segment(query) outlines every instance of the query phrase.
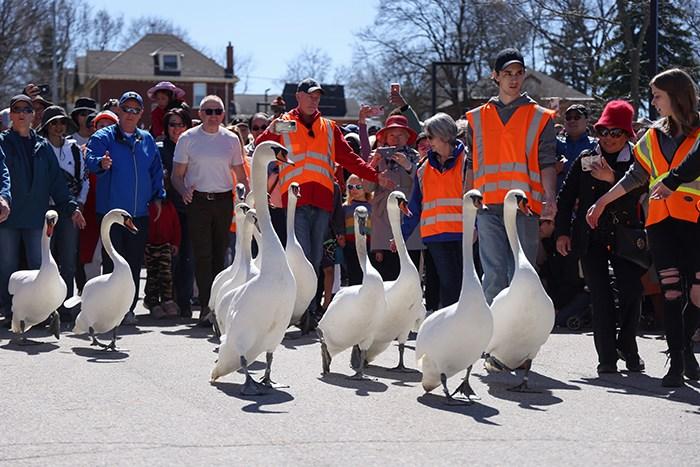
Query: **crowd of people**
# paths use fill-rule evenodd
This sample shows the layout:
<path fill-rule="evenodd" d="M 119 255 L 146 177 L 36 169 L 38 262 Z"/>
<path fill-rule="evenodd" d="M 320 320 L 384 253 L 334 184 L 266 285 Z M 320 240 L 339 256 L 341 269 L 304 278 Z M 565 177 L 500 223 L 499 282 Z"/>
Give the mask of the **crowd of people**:
<path fill-rule="evenodd" d="M 526 193 L 530 212 L 517 213 L 517 232 L 526 258 L 537 266 L 558 311 L 590 305 L 599 373 L 617 373 L 620 359 L 631 373 L 646 369 L 636 343 L 642 304 L 642 275 L 655 270 L 663 298 L 663 318 L 671 365 L 661 384 L 674 387 L 700 377 L 693 346 L 700 317 L 700 252 L 698 248 L 700 204 L 700 120 L 695 83 L 687 73 L 675 68 L 657 75 L 650 84 L 659 121 L 634 122 L 634 107 L 624 100 L 610 100 L 594 123 L 586 105 L 572 104 L 559 117 L 521 90 L 527 73 L 522 54 L 507 48 L 495 57 L 492 75 L 498 94 L 456 120 L 442 112 L 421 121 L 395 84 L 390 87 L 388 101 L 394 107 L 381 128 L 371 124 L 376 108 L 362 104 L 356 124 L 341 125 L 321 115 L 322 86 L 311 77 L 298 83 L 295 108 L 288 110 L 282 97 L 274 100 L 270 111 L 224 126 L 225 106 L 220 97 L 211 94 L 200 101 L 196 115 L 185 102 L 185 92 L 170 82 L 157 83 L 146 96 L 153 104 L 149 130 L 140 124 L 148 102 L 131 90 L 99 106 L 92 98 L 79 97 L 70 113 L 40 97 L 38 86 L 29 85 L 9 102 L 10 128 L 0 133 L 0 308 L 7 318 L 13 313 L 7 286 L 10 275 L 21 268 L 37 270 L 41 261 L 40 240 L 45 213 L 50 207 L 60 213 L 51 248 L 71 297 L 94 275 L 114 268 L 98 239 L 101 219 L 112 209 L 120 208 L 132 215 L 138 234 L 113 228 L 111 242 L 129 264 L 136 285 L 143 265 L 148 272 L 143 303 L 154 318 L 192 317 L 192 306 L 199 306 L 199 324 L 210 325 L 209 297 L 213 279 L 235 256 L 234 189 L 239 183 L 248 190 L 251 162 L 257 144 L 272 140 L 286 146 L 295 165 L 271 166 L 268 171 L 268 201 L 273 225 L 284 246 L 288 189 L 293 182 L 300 183 L 302 196 L 297 202 L 294 230 L 302 249 L 319 276 L 318 293 L 299 324 L 306 333 L 316 326 L 338 286 L 359 284 L 363 279 L 355 248 L 353 212 L 360 205 L 370 212 L 369 258 L 385 282 L 396 279 L 400 268 L 387 211 L 387 196 L 396 189 L 406 194 L 412 216 L 403 217 L 401 228 L 411 259 L 422 273 L 426 309 L 433 311 L 458 301 L 462 277 L 462 195 L 472 188 L 480 190 L 487 209 L 479 211 L 473 245 L 487 303 L 510 284 L 515 267 L 503 219 L 503 196 L 513 188 Z M 135 324 L 138 288 L 123 324 Z M 61 308 L 63 321 L 74 318 L 69 309 Z"/>

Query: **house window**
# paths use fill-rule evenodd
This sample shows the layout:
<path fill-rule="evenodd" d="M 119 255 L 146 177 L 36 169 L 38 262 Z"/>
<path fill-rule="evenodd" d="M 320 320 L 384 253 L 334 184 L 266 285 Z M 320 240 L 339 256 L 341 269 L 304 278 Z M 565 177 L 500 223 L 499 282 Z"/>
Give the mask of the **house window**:
<path fill-rule="evenodd" d="M 181 54 L 172 52 L 168 53 L 164 52 L 153 54 L 155 67 L 154 72 L 157 75 L 176 76 L 180 76 L 182 63 L 181 62 Z"/>
<path fill-rule="evenodd" d="M 193 83 L 193 102 L 192 104 L 193 108 L 199 108 L 200 103 L 203 98 L 207 95 L 207 87 L 206 83 Z"/>
<path fill-rule="evenodd" d="M 172 54 L 164 54 L 160 57 L 162 57 L 162 71 L 179 71 L 180 68 L 178 55 Z"/>

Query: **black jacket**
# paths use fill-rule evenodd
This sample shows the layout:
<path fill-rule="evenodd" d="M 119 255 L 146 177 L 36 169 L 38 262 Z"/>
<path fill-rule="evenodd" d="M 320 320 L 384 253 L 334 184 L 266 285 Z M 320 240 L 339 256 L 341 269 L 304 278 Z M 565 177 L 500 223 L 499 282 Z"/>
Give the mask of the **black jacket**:
<path fill-rule="evenodd" d="M 646 192 L 646 187 L 635 189 L 612 203 L 607 207 L 600 219 L 598 228 L 592 232 L 585 219 L 588 209 L 614 185 L 607 182 L 595 179 L 590 172 L 583 172 L 580 158 L 601 153 L 615 173 L 615 183 L 619 181 L 633 162 L 632 145 L 629 144 L 618 153 L 606 155 L 598 145 L 592 149 L 583 151 L 572 165 L 558 196 L 558 210 L 555 222 L 554 238 L 564 235 L 572 237 L 572 250 L 579 255 L 586 254 L 590 240 L 611 245 L 614 238 L 614 226 L 616 222 L 637 226 L 643 224 L 641 217 L 640 196 Z"/>

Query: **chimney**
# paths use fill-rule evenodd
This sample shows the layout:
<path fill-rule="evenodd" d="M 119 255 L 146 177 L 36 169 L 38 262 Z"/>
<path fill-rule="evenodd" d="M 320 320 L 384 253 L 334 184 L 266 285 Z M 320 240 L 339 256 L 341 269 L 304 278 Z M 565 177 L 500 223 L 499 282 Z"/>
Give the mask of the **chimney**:
<path fill-rule="evenodd" d="M 233 78 L 233 68 L 234 64 L 233 59 L 233 47 L 230 41 L 226 49 L 226 59 L 225 78 Z"/>

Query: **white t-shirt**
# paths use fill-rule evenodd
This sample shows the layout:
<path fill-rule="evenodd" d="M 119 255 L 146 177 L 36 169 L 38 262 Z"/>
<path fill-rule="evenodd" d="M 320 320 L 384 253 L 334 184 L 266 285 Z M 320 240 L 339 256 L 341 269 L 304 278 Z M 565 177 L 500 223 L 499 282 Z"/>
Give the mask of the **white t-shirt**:
<path fill-rule="evenodd" d="M 185 177 L 185 184 L 188 188 L 193 186 L 196 191 L 211 193 L 219 193 L 230 191 L 234 188 L 231 167 L 243 164 L 240 144 L 237 136 L 221 126 L 217 133 L 206 133 L 201 125 L 183 132 L 176 144 L 173 161 L 182 164 L 187 164 L 187 169 Z"/>

